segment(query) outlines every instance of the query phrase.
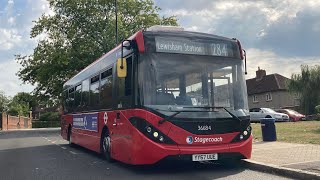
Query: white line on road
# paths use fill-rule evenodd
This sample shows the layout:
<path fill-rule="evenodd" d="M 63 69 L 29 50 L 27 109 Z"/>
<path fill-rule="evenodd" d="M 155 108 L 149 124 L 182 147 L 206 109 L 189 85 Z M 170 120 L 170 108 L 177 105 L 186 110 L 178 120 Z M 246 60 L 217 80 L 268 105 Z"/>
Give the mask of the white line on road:
<path fill-rule="evenodd" d="M 78 153 L 71 151 L 70 151 L 69 152 L 75 155 Z"/>
<path fill-rule="evenodd" d="M 68 148 L 64 147 L 60 147 L 65 150 Z"/>

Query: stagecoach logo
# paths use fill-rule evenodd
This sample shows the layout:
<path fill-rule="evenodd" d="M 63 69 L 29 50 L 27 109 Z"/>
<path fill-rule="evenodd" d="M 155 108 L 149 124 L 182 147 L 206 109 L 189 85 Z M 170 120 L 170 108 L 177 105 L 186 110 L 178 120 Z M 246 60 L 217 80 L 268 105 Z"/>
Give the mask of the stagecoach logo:
<path fill-rule="evenodd" d="M 193 142 L 193 137 L 192 136 L 188 136 L 186 139 L 186 141 L 188 144 L 192 144 Z"/>
<path fill-rule="evenodd" d="M 108 118 L 107 112 L 105 112 L 104 115 L 104 123 L 107 124 Z"/>

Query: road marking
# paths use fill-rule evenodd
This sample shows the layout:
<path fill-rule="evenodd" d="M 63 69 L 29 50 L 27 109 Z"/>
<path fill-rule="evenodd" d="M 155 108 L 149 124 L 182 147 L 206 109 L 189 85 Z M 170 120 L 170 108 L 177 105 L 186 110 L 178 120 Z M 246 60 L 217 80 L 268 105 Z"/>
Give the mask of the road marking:
<path fill-rule="evenodd" d="M 69 152 L 75 155 L 78 153 L 71 151 L 70 151 Z"/>
<path fill-rule="evenodd" d="M 64 147 L 60 147 L 65 150 L 68 148 Z"/>

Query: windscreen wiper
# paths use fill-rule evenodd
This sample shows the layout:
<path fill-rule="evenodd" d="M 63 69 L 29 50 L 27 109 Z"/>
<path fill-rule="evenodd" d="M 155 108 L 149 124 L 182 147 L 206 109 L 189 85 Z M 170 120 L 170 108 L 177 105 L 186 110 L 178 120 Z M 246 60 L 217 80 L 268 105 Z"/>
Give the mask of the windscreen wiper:
<path fill-rule="evenodd" d="M 162 124 L 166 121 L 170 120 L 174 117 L 184 111 L 174 111 L 175 113 L 171 115 L 167 118 L 164 118 L 158 121 L 158 125 Z"/>
<path fill-rule="evenodd" d="M 176 116 L 177 115 L 181 113 L 181 112 L 213 112 L 212 108 L 213 109 L 223 109 L 230 115 L 235 119 L 241 121 L 238 117 L 225 108 L 226 107 L 220 106 L 185 106 L 181 108 L 195 108 L 199 109 L 201 108 L 205 109 L 209 109 L 209 111 L 208 110 L 204 111 L 200 111 L 196 110 L 198 111 L 190 110 L 169 110 L 171 111 L 165 110 L 160 110 L 162 111 L 175 112 L 175 113 L 171 115 L 167 118 L 164 118 L 158 121 L 158 123 L 159 125 L 164 123 L 166 121 L 170 120 Z M 159 110 L 161 109 L 157 109 L 155 110 Z"/>
<path fill-rule="evenodd" d="M 213 108 L 214 109 L 223 109 L 230 115 L 237 120 L 241 121 L 241 119 L 240 119 L 235 115 L 225 108 L 226 107 L 220 106 L 189 106 L 191 107 L 187 106 L 189 107 L 182 107 L 185 108 L 197 108 L 210 109 L 211 112 Z"/>

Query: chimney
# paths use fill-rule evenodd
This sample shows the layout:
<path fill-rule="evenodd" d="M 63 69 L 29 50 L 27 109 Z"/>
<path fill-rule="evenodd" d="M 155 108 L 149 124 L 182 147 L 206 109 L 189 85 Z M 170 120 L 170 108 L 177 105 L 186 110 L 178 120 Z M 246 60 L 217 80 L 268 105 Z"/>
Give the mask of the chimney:
<path fill-rule="evenodd" d="M 266 71 L 262 69 L 261 70 L 259 66 L 258 69 L 256 72 L 256 80 L 261 80 L 265 75 L 266 77 Z"/>

